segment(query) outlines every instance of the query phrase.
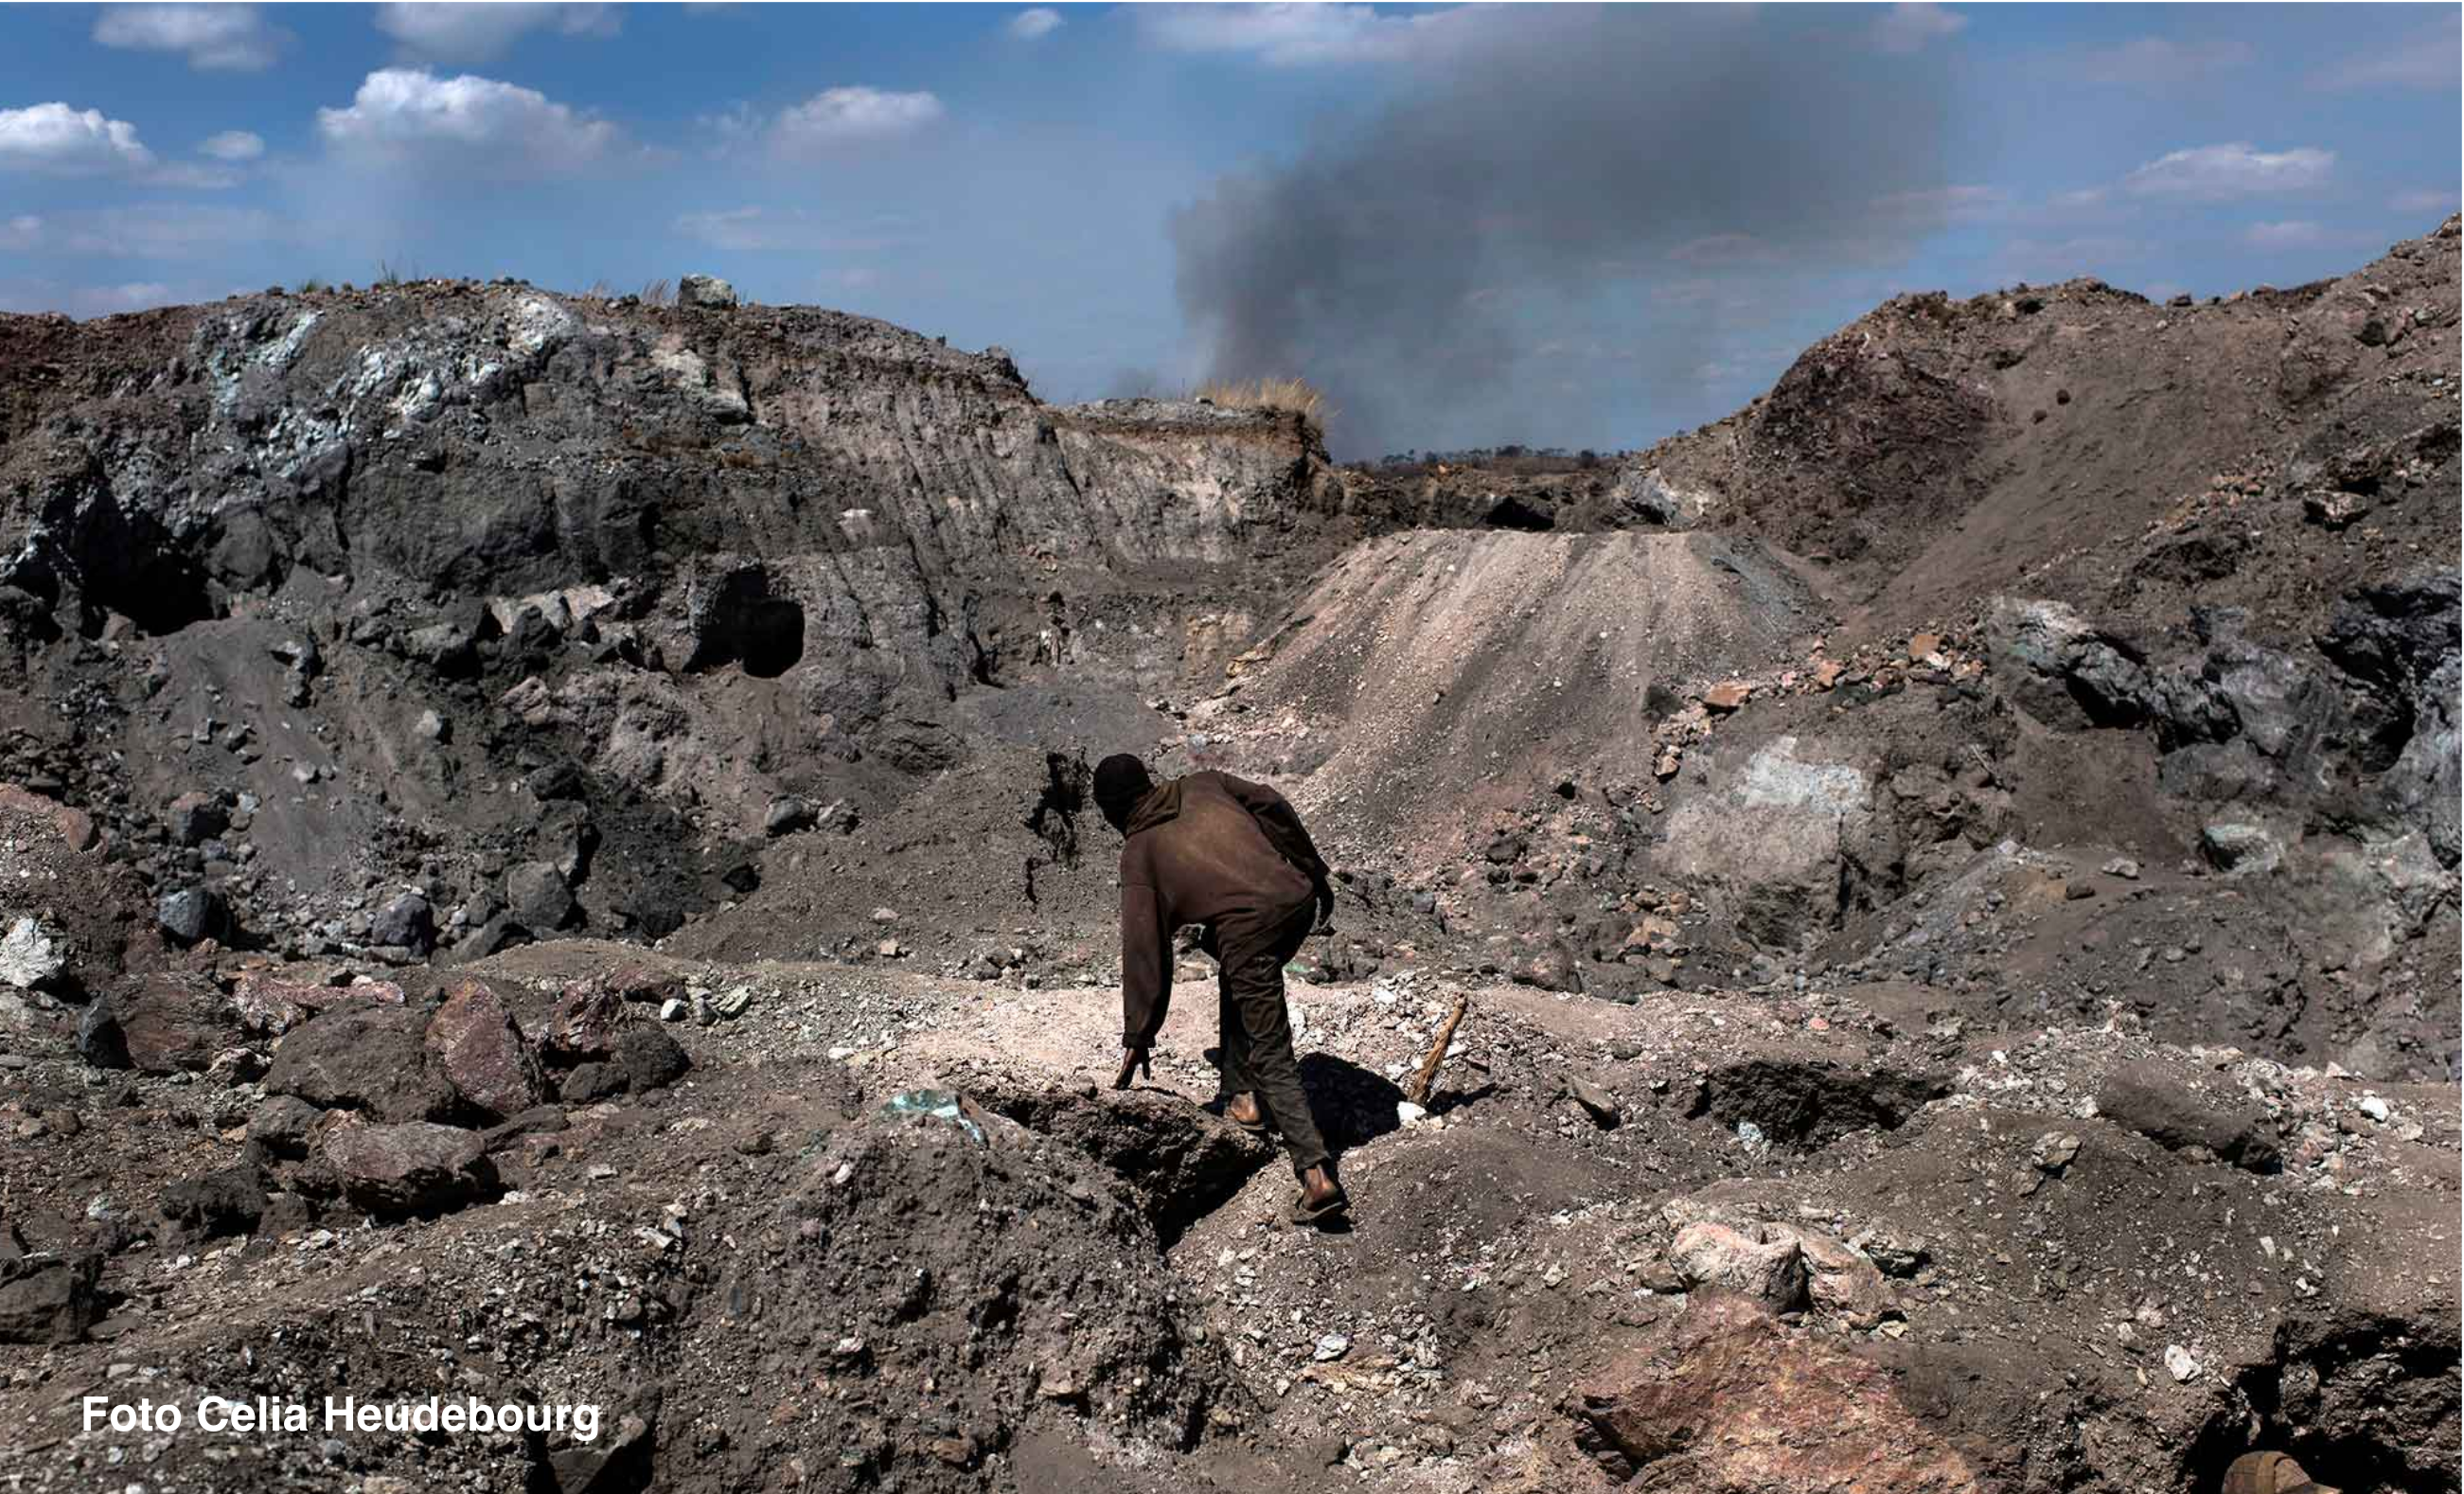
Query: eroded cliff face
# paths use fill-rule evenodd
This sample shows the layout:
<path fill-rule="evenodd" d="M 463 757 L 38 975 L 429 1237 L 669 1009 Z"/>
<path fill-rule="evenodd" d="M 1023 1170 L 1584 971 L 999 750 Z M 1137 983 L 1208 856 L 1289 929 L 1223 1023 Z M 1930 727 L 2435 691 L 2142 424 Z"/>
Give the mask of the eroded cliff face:
<path fill-rule="evenodd" d="M 655 933 L 747 875 L 730 847 L 759 835 L 768 804 L 788 796 L 869 809 L 966 754 L 953 697 L 1020 668 L 1061 664 L 1123 699 L 1168 692 L 1241 649 L 1341 507 L 1313 432 L 1296 418 L 1139 400 L 1061 410 L 1039 403 L 1002 352 L 968 353 L 873 320 L 806 308 L 683 309 L 559 297 L 519 285 L 438 284 L 231 301 L 83 324 L 30 317 L 0 320 L 0 368 L 11 391 L 0 457 L 0 590 L 7 648 L 20 664 L 27 770 L 81 780 L 74 797 L 126 805 L 131 832 L 180 793 L 247 796 L 250 837 L 281 894 L 333 890 L 437 861 L 438 898 L 488 908 L 493 865 L 562 864 L 589 927 Z M 257 874 L 187 845 L 156 868 L 168 880 L 212 876 L 248 900 Z M 74 728 L 36 702 L 82 700 Z"/>

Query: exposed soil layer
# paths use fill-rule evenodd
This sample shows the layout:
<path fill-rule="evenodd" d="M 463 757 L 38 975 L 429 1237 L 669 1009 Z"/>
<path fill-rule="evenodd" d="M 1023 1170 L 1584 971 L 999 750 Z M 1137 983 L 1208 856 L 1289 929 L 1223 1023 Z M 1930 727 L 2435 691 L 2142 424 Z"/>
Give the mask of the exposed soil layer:
<path fill-rule="evenodd" d="M 646 307 L 492 283 L 260 297 L 96 321 L 0 318 L 0 1463 L 23 1489 L 1283 1490 L 2216 1490 L 2240 1456 L 2277 1451 L 2345 1491 L 2453 1489 L 2458 1481 L 2458 239 L 2455 220 L 2335 282 L 2163 307 L 2093 282 L 1893 301 L 1823 341 L 1738 415 L 1598 466 L 1336 472 L 1303 420 L 1189 402 L 1044 406 L 1007 360 L 813 308 Z M 1289 967 L 1303 1077 L 1354 1203 L 1348 1229 L 1296 1229 L 1280 1149 L 1214 1114 L 1212 964 L 1185 943 L 1154 1078 L 1118 1092 L 1114 836 L 1089 802 L 1089 764 L 1116 750 L 1266 779 L 1293 799 L 1335 866 L 1336 917 Z M 82 1424 L 83 1396 L 184 1404 L 205 1395 L 593 1404 L 601 1424 L 505 1433 L 115 1431 Z M 1424 1105 L 1402 1091 L 1460 999 L 1469 1010 Z"/>

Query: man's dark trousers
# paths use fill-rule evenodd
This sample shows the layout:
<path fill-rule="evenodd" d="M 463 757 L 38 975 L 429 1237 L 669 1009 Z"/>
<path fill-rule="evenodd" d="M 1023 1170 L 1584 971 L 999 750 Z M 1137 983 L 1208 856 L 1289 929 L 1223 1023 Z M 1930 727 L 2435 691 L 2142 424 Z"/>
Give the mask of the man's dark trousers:
<path fill-rule="evenodd" d="M 1309 937 L 1314 919 L 1314 905 L 1305 904 L 1294 910 L 1259 916 L 1229 915 L 1206 931 L 1200 945 L 1220 962 L 1221 1082 L 1225 1095 L 1254 1091 L 1268 1121 L 1282 1132 L 1296 1175 L 1331 1159 L 1301 1082 L 1286 1000 L 1284 969 Z"/>

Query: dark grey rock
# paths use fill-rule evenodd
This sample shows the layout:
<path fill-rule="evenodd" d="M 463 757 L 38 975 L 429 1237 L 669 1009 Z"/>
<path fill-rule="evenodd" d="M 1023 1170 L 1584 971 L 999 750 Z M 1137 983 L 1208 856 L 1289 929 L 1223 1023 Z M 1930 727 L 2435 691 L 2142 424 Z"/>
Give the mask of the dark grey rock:
<path fill-rule="evenodd" d="M 180 946 L 189 946 L 209 937 L 227 938 L 231 930 L 228 907 L 221 893 L 212 888 L 191 887 L 164 895 L 157 905 L 157 922 L 163 933 Z"/>
<path fill-rule="evenodd" d="M 2273 1122 L 2263 1110 L 2238 1098 L 2212 1098 L 2185 1084 L 2180 1075 L 2161 1064 L 2143 1063 L 2116 1071 L 2096 1090 L 2095 1101 L 2103 1117 L 2175 1153 L 2196 1149 L 2244 1170 L 2265 1174 L 2280 1171 L 2280 1152 Z"/>
<path fill-rule="evenodd" d="M 199 1240 L 253 1233 L 268 1203 L 263 1175 L 253 1166 L 238 1166 L 197 1175 L 171 1184 L 163 1194 L 158 1206 L 164 1219 L 189 1238 Z"/>
<path fill-rule="evenodd" d="M 497 1178 L 479 1133 L 461 1128 L 426 1122 L 339 1127 L 325 1134 L 319 1151 L 341 1193 L 353 1206 L 380 1216 L 435 1212 L 495 1195 Z"/>
<path fill-rule="evenodd" d="M 682 1047 L 661 1026 L 635 1021 L 621 1027 L 614 1045 L 615 1062 L 624 1071 L 628 1090 L 637 1094 L 672 1084 L 691 1069 L 691 1060 Z"/>
<path fill-rule="evenodd" d="M 275 1156 L 295 1160 L 308 1155 L 315 1131 L 326 1113 L 321 1108 L 292 1095 L 274 1095 L 260 1105 L 251 1117 L 247 1129 L 248 1139 Z"/>
<path fill-rule="evenodd" d="M 449 1079 L 432 1064 L 423 1040 L 429 1014 L 423 1008 L 384 1005 L 340 1008 L 316 1016 L 285 1036 L 263 1083 L 269 1094 L 295 1096 L 321 1109 L 354 1110 L 389 1123 L 451 1117 L 458 1101 Z"/>
<path fill-rule="evenodd" d="M 370 940 L 377 945 L 400 947 L 417 956 L 424 956 L 435 947 L 436 937 L 433 910 L 426 898 L 415 892 L 405 892 L 387 901 L 377 912 L 370 925 Z"/>
<path fill-rule="evenodd" d="M 624 1093 L 627 1081 L 624 1067 L 617 1063 L 593 1061 L 579 1065 L 565 1074 L 559 1087 L 559 1098 L 567 1104 L 585 1104 Z"/>
<path fill-rule="evenodd" d="M 0 1259 L 0 1343 L 62 1344 L 77 1341 L 101 1314 L 98 1287 L 102 1258 L 96 1252 L 80 1252 L 65 1255 L 11 1253 Z"/>
<path fill-rule="evenodd" d="M 223 833 L 230 824 L 227 808 L 218 797 L 200 793 L 187 793 L 174 800 L 166 812 L 166 826 L 176 844 L 183 846 L 196 846 Z"/>
<path fill-rule="evenodd" d="M 816 823 L 816 811 L 810 803 L 799 798 L 788 796 L 772 800 L 764 818 L 764 834 L 776 837 L 812 828 Z"/>
<path fill-rule="evenodd" d="M 737 295 L 730 282 L 715 276 L 690 273 L 677 281 L 676 301 L 679 306 L 708 309 L 730 309 L 739 304 Z"/>
<path fill-rule="evenodd" d="M 554 864 L 546 862 L 527 862 L 513 868 L 507 874 L 505 886 L 509 913 L 515 922 L 536 934 L 549 933 L 564 928 L 578 910 L 564 877 Z"/>

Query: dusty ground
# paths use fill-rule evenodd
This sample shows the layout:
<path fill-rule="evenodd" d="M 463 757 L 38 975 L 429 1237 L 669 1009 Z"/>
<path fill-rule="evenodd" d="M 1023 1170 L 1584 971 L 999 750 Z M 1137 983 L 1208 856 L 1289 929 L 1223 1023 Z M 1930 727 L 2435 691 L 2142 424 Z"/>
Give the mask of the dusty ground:
<path fill-rule="evenodd" d="M 261 1486 L 341 1477 L 508 1481 L 544 1452 L 353 1437 L 336 1470 L 316 1435 L 237 1446 L 79 1434 L 73 1411 L 82 1393 L 349 1384 L 370 1395 L 473 1382 L 644 1407 L 663 1487 L 772 1486 L 792 1458 L 821 1485 L 1229 1487 L 1270 1474 L 1281 1487 L 1501 1488 L 1580 1477 L 1561 1402 L 1570 1384 L 1612 1368 L 1686 1310 L 1664 1256 L 1678 1221 L 1769 1219 L 1865 1247 L 1894 1269 L 1858 1320 L 1818 1306 L 1791 1322 L 1890 1370 L 1905 1411 L 1996 1487 L 2197 1487 L 2249 1441 L 2291 1447 L 2346 1487 L 2433 1488 L 2453 1478 L 2456 1110 L 2449 1088 L 2373 1085 L 2150 1041 L 2133 1019 L 2020 1029 L 1926 1019 L 1917 990 L 1737 992 L 1623 1004 L 1481 986 L 1429 1117 L 1397 1125 L 1395 1083 L 1419 1056 L 1458 982 L 1434 976 L 1294 990 L 1314 1099 L 1342 1146 L 1356 1224 L 1331 1236 L 1282 1225 L 1289 1174 L 1254 1144 L 1192 1160 L 1206 1129 L 1208 1002 L 1183 1000 L 1167 1027 L 1155 1092 L 1099 1093 L 1117 1017 L 1110 989 L 1023 990 L 807 964 L 663 965 L 694 987 L 749 986 L 741 1016 L 680 1033 L 695 1066 L 674 1088 L 564 1110 L 562 1126 L 501 1147 L 501 1201 L 375 1228 L 344 1210 L 229 1241 L 182 1241 L 146 1217 L 169 1182 L 232 1162 L 262 1086 L 107 1077 L 58 1055 L 22 1071 L 9 1193 L 30 1246 L 55 1249 L 117 1229 L 95 1341 L 27 1351 L 0 1406 L 27 1487 L 76 1487 L 130 1459 L 156 1486 Z M 1107 1285 L 1073 1314 L 1037 1322 L 1038 1280 L 1010 1285 L 1028 1306 L 987 1358 L 939 1359 L 982 1287 L 970 1277 L 901 1305 L 947 1214 L 996 1198 L 948 1168 L 1016 1169 L 1121 1221 L 1047 1242 Z M 884 1099 L 914 1088 L 959 1089 L 1026 1115 L 1089 1144 L 1138 1134 L 1107 1174 L 1083 1153 L 1036 1175 L 1060 1143 L 1000 1122 L 981 1144 L 922 1120 L 937 1160 L 891 1203 L 802 1214 L 848 1154 L 870 1156 Z M 2163 1145 L 2100 1107 L 2121 1074 L 2160 1088 L 2170 1117 L 2259 1124 L 2288 1155 L 2270 1173 Z M 480 967 L 519 1012 L 622 951 L 546 943 Z M 1219 1202 L 1159 1242 L 1136 1174 L 1162 1167 Z M 1030 1388 L 1120 1332 L 1133 1342 L 1083 1367 L 1084 1404 Z M 1616 1106 L 1613 1130 L 1566 1093 L 1577 1079 Z M 2047 1134 L 2077 1143 L 2052 1173 L 2035 1163 Z M 998 1270 L 974 1245 L 934 1271 Z M 790 1351 L 768 1369 L 745 1355 L 756 1341 Z M 2179 1379 L 2163 1358 L 2177 1344 L 2197 1369 Z"/>
<path fill-rule="evenodd" d="M 478 284 L 263 297 L 87 323 L 0 318 L 0 1472 L 22 1489 L 1507 1489 L 2211 1490 L 2238 1454 L 2281 1449 L 2347 1491 L 2457 1485 L 2457 233 L 2454 221 L 2333 283 L 2170 307 L 2091 283 L 1893 301 L 1826 341 L 1736 417 L 1590 470 L 1337 472 L 1298 419 L 1174 403 L 1045 406 L 1007 361 L 811 308 L 666 309 Z M 1088 804 L 1087 763 L 1115 749 L 1265 778 L 1293 797 L 1337 865 L 1338 926 L 1291 967 L 1303 1069 L 1357 1205 L 1349 1231 L 1294 1230 L 1277 1153 L 1211 1115 L 1212 972 L 1191 952 L 1153 1084 L 1116 1095 L 1112 836 Z M 589 1401 L 603 1434 L 87 1431 L 82 1396 L 193 1404 L 205 1395 Z M 1471 1011 L 1425 1108 L 1400 1093 L 1458 996 Z"/>

